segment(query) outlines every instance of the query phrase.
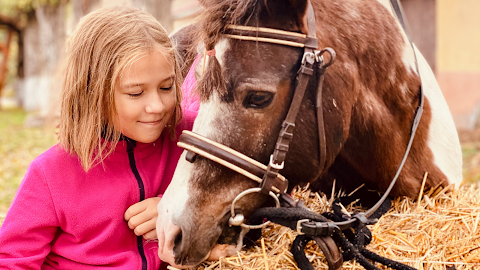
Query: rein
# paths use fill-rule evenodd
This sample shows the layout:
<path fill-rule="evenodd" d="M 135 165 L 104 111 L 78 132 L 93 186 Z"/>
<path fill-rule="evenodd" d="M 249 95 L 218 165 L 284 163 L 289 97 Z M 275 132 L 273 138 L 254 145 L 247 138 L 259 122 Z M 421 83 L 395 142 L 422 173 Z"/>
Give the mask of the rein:
<path fill-rule="evenodd" d="M 257 225 L 248 225 L 244 223 L 244 217 L 242 213 L 235 209 L 235 203 L 244 196 L 251 193 L 260 193 L 271 196 L 275 201 L 277 209 L 281 205 L 280 200 L 288 206 L 298 207 L 298 203 L 286 193 L 288 186 L 288 180 L 279 173 L 284 167 L 284 163 L 294 131 L 296 118 L 310 78 L 315 72 L 319 75 L 316 100 L 320 153 L 320 176 L 325 169 L 326 152 L 322 102 L 322 91 L 325 70 L 334 62 L 336 54 L 332 48 L 317 50 L 318 44 L 316 32 L 314 12 L 309 0 L 308 4 L 307 17 L 308 35 L 275 29 L 268 28 L 233 25 L 227 26 L 223 36 L 232 39 L 271 43 L 300 48 L 304 48 L 304 52 L 296 80 L 294 96 L 286 117 L 282 124 L 281 130 L 278 136 L 274 151 L 271 155 L 269 164 L 265 165 L 235 150 L 190 131 L 183 131 L 179 139 L 178 146 L 187 150 L 186 159 L 191 163 L 199 155 L 225 166 L 259 183 L 259 187 L 246 190 L 238 195 L 232 203 L 231 208 L 230 226 L 239 226 L 250 229 L 257 229 L 265 227 L 270 221 Z M 326 220 L 301 219 L 297 221 L 296 225 L 290 226 L 300 234 L 304 234 L 314 237 L 332 236 L 359 224 L 366 225 L 377 223 L 377 218 L 370 218 L 384 203 L 396 182 L 407 159 L 410 150 L 423 112 L 424 94 L 420 85 L 418 103 L 410 131 L 410 137 L 405 152 L 394 177 L 382 197 L 369 209 L 363 213 L 357 213 L 347 220 L 334 222 Z M 398 0 L 390 0 L 397 18 L 406 32 L 402 12 Z M 416 60 L 416 54 L 414 44 L 410 41 Z M 329 54 L 329 60 L 325 62 L 324 57 L 325 53 Z M 419 77 L 420 73 L 417 61 L 416 66 Z M 337 261 L 334 267 L 338 267 Z"/>

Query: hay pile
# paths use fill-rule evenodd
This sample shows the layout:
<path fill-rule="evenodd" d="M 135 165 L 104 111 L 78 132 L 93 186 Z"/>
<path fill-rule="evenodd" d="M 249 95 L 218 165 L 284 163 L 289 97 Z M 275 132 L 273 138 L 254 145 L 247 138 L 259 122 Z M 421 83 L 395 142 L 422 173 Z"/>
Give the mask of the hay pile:
<path fill-rule="evenodd" d="M 366 248 L 385 257 L 410 265 L 418 269 L 443 270 L 454 265 L 458 269 L 480 269 L 480 184 L 461 187 L 458 191 L 451 187 L 423 192 L 419 194 L 420 201 L 407 198 L 397 198 L 389 212 L 382 217 L 376 225 L 369 225 L 373 235 L 373 240 Z M 298 269 L 289 250 L 297 233 L 288 228 L 277 225 L 270 225 L 263 229 L 262 233 L 263 237 L 257 241 L 258 245 L 248 250 L 243 250 L 233 257 L 223 258 L 219 261 L 202 263 L 196 270 L 222 269 Z M 331 202 L 327 200 L 326 196 L 311 192 L 306 189 L 295 189 L 292 195 L 297 199 L 302 199 L 309 208 L 320 213 L 329 211 Z M 316 269 L 329 269 L 321 251 L 312 241 L 306 249 L 306 254 Z M 355 262 L 350 261 L 343 264 L 344 269 L 365 269 Z M 347 211 L 353 211 L 352 206 L 348 206 Z"/>

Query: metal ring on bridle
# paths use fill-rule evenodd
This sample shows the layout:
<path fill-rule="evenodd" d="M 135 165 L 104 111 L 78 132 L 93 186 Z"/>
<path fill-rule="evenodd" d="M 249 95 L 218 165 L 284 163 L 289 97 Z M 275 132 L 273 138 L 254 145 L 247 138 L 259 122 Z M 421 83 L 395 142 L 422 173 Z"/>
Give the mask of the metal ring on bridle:
<path fill-rule="evenodd" d="M 235 205 L 238 200 L 246 195 L 253 193 L 259 193 L 261 190 L 261 188 L 251 188 L 242 192 L 238 195 L 237 196 L 232 203 L 231 208 L 231 216 L 230 220 L 235 219 L 236 216 L 235 211 Z M 240 224 L 238 225 L 242 227 L 242 228 L 253 229 L 259 229 L 264 227 L 270 223 L 270 221 L 257 225 L 248 225 L 244 223 L 243 224 L 243 219 Z M 279 208 L 280 206 L 280 202 L 277 196 L 271 191 L 270 190 L 269 194 L 275 201 L 276 207 Z M 229 224 L 232 225 L 237 225 L 239 224 Z"/>
<path fill-rule="evenodd" d="M 335 60 L 336 56 L 336 51 L 329 47 L 326 47 L 320 51 L 316 51 L 315 53 L 315 57 L 316 61 L 322 63 L 323 61 L 323 55 L 326 51 L 327 52 L 330 54 L 330 60 L 327 62 L 322 64 L 322 67 L 325 68 L 330 67 L 328 66 L 332 65 Z"/>

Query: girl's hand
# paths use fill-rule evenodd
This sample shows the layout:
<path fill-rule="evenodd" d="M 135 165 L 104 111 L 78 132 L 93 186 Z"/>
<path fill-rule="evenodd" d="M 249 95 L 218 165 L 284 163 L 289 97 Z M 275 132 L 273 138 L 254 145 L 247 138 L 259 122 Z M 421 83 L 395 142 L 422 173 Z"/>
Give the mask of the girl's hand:
<path fill-rule="evenodd" d="M 160 202 L 161 198 L 157 197 L 151 197 L 153 198 L 148 198 L 129 207 L 126 211 L 124 217 L 128 224 L 129 228 L 132 229 L 137 236 L 143 235 L 145 239 L 157 239 L 156 226 L 156 222 L 158 215 L 157 208 L 157 204 Z"/>

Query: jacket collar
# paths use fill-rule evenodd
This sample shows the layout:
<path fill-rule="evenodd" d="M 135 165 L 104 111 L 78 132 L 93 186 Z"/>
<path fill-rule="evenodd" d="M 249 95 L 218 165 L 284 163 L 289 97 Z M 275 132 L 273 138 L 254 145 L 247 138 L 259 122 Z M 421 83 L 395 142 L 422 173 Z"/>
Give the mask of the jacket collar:
<path fill-rule="evenodd" d="M 137 160 L 145 158 L 153 154 L 154 152 L 163 150 L 162 149 L 164 139 L 168 140 L 163 133 L 155 142 L 151 143 L 141 143 L 124 136 L 122 138 L 117 144 L 114 151 L 105 159 L 105 161 L 122 162 L 128 162 L 128 156 L 127 151 L 130 150 L 134 152 L 135 159 Z"/>

